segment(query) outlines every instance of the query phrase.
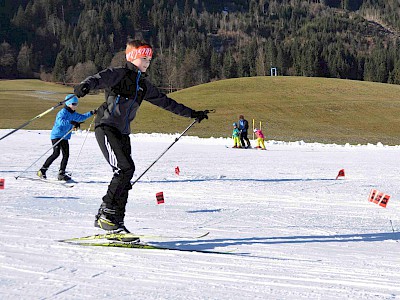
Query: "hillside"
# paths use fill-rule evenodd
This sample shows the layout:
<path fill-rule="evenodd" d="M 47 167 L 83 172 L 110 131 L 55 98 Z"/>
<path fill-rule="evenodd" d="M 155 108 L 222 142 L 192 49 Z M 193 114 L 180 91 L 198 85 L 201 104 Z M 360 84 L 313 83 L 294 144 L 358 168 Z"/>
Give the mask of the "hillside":
<path fill-rule="evenodd" d="M 156 85 L 172 91 L 222 79 L 270 75 L 270 68 L 275 66 L 279 75 L 336 78 L 400 84 L 400 52 L 399 48 L 400 10 L 397 0 L 294 0 L 245 0 L 215 1 L 181 0 L 175 1 L 133 0 L 100 1 L 90 0 L 17 0 L 0 7 L 1 24 L 0 31 L 0 78 L 40 78 L 47 81 L 74 83 L 79 82 L 85 77 L 111 65 L 119 64 L 128 37 L 148 40 L 154 47 L 155 53 L 150 74 Z"/>
<path fill-rule="evenodd" d="M 385 144 L 396 145 L 400 144 L 400 139 L 397 128 L 400 121 L 400 86 L 377 83 L 334 79 L 299 77 L 257 77 L 223 80 L 193 87 L 170 94 L 173 98 L 195 109 L 216 109 L 216 113 L 210 115 L 210 119 L 195 125 L 188 134 L 203 137 L 231 137 L 232 123 L 237 121 L 239 114 L 243 114 L 250 123 L 254 118 L 258 128 L 260 120 L 268 139 L 287 141 L 303 140 L 309 142 L 365 144 L 381 142 Z M 0 81 L 0 104 L 4 109 L 0 110 L 0 128 L 15 128 L 61 101 L 67 93 L 72 92 L 71 88 L 49 83 L 44 83 L 37 80 L 19 80 L 15 81 Z M 190 120 L 173 115 L 145 102 L 140 109 L 132 127 L 133 133 L 144 132 L 175 133 L 184 131 Z M 98 106 L 103 100 L 103 94 L 89 95 L 81 99 L 78 111 L 85 112 Z M 34 129 L 51 129 L 55 115 L 55 111 L 30 124 L 27 128 Z M 86 123 L 83 128 L 89 127 Z"/>

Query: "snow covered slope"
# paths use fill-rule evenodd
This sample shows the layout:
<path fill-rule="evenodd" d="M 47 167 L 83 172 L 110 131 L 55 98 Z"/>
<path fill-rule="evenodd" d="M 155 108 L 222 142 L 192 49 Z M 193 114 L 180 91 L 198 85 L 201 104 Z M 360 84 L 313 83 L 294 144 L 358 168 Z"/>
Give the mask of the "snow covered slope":
<path fill-rule="evenodd" d="M 380 145 L 351 146 L 274 142 L 267 142 L 267 151 L 230 149 L 231 140 L 184 137 L 135 185 L 130 193 L 125 223 L 131 231 L 140 234 L 183 236 L 211 232 L 208 236 L 198 240 L 179 238 L 146 240 L 157 245 L 187 249 L 230 251 L 227 255 L 169 251 L 74 246 L 56 240 L 102 232 L 93 227 L 94 218 L 112 175 L 98 147 L 93 133 L 89 134 L 78 160 L 77 156 L 85 137 L 85 132 L 74 134 L 70 142 L 71 154 L 68 167 L 78 184 L 72 188 L 15 178 L 50 147 L 49 131 L 21 130 L 0 142 L 0 178 L 5 178 L 5 188 L 0 190 L 1 230 L 0 237 L 0 299 L 400 299 L 400 148 Z M 132 135 L 132 145 L 137 177 L 174 141 L 175 136 L 154 134 L 150 135 Z M 373 188 L 391 195 L 386 209 L 368 201 L 368 195 Z M 46 156 L 23 175 L 33 177 Z M 60 163 L 57 159 L 48 172 L 50 177 L 55 177 Z M 155 194 L 163 191 L 166 204 L 157 205 Z M 340 169 L 345 169 L 345 177 L 334 180 Z M 178 165 L 180 170 L 179 177 L 174 171 Z M 0 136 L 6 134 L 9 130 L 0 130 Z"/>

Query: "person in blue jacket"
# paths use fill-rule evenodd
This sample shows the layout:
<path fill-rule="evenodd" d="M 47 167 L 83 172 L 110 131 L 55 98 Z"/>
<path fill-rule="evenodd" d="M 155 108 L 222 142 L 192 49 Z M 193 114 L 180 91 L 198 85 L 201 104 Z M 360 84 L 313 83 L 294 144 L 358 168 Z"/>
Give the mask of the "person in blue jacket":
<path fill-rule="evenodd" d="M 242 148 L 251 148 L 251 146 L 250 142 L 248 138 L 248 127 L 249 129 L 248 121 L 243 117 L 245 116 L 241 115 L 239 117 L 239 125 L 238 127 L 240 131 L 240 136 L 241 144 Z M 247 146 L 245 143 L 246 140 Z"/>
<path fill-rule="evenodd" d="M 69 143 L 68 141 L 71 137 L 71 133 L 74 126 L 79 128 L 79 123 L 84 121 L 91 116 L 96 113 L 96 110 L 89 111 L 84 114 L 80 114 L 76 112 L 78 104 L 78 98 L 73 94 L 68 94 L 65 99 L 70 99 L 65 102 L 65 107 L 58 112 L 51 133 L 51 139 L 52 145 L 58 144 L 53 148 L 53 152 L 47 159 L 37 174 L 40 178 L 47 179 L 46 173 L 51 164 L 58 158 L 61 151 L 63 156 L 60 166 L 58 177 L 58 180 L 68 181 L 72 178 L 67 174 L 65 172 L 69 157 Z"/>

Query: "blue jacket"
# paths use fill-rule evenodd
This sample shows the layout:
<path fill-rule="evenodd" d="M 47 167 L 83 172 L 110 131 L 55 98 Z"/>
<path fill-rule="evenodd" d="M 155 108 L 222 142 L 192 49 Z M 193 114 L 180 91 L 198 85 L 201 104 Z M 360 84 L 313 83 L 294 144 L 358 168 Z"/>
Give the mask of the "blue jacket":
<path fill-rule="evenodd" d="M 70 121 L 82 122 L 91 116 L 93 112 L 87 112 L 84 114 L 79 114 L 66 106 L 61 110 L 59 111 L 56 117 L 51 133 L 51 139 L 62 138 L 66 133 L 72 129 L 73 125 Z M 68 140 L 71 138 L 71 132 L 63 139 Z"/>
<path fill-rule="evenodd" d="M 239 130 L 242 132 L 247 132 L 248 128 L 249 128 L 248 121 L 244 119 L 240 119 L 239 122 Z"/>

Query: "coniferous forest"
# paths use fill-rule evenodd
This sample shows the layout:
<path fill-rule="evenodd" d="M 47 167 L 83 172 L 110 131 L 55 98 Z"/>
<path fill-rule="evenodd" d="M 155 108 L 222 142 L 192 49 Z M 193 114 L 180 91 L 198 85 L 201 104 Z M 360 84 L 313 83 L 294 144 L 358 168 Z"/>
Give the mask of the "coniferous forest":
<path fill-rule="evenodd" d="M 39 78 L 43 80 L 67 83 L 76 83 L 88 76 L 109 66 L 121 65 L 124 61 L 124 48 L 128 37 L 143 39 L 152 44 L 155 52 L 149 73 L 152 81 L 158 86 L 173 90 L 221 79 L 240 77 L 270 75 L 271 68 L 276 68 L 278 75 L 325 77 L 371 81 L 396 84 L 400 84 L 400 6 L 397 0 L 235 0 L 229 1 L 217 0 L 113 0 L 0 0 L 0 78 Z"/>

